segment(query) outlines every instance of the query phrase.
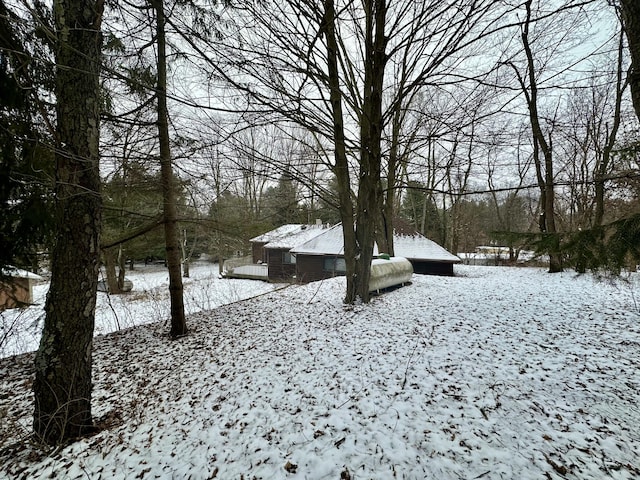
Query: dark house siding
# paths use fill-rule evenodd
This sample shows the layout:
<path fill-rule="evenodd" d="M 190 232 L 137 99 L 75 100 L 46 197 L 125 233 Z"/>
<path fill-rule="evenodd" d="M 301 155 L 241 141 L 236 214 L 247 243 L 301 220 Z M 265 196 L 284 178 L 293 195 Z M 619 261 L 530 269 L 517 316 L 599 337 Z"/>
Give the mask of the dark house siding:
<path fill-rule="evenodd" d="M 285 254 L 290 255 L 287 249 L 266 249 L 267 262 L 268 268 L 268 279 L 271 281 L 290 281 L 296 274 L 296 264 L 284 262 Z"/>
<path fill-rule="evenodd" d="M 327 260 L 334 260 L 338 258 L 343 258 L 342 256 L 328 255 L 311 255 L 297 254 L 296 277 L 299 283 L 306 283 L 345 275 L 345 271 L 330 269 L 326 269 Z M 335 261 L 331 262 L 329 262 L 335 264 Z"/>
<path fill-rule="evenodd" d="M 414 269 L 414 273 L 419 274 L 435 275 L 444 276 L 454 276 L 453 267 L 453 263 L 438 262 L 434 262 L 430 261 L 409 259 L 412 264 Z"/>
<path fill-rule="evenodd" d="M 346 272 L 339 271 L 325 270 L 326 259 L 344 258 L 340 257 L 323 255 L 311 255 L 297 254 L 296 276 L 298 283 L 307 283 L 337 276 L 342 276 Z M 454 276 L 452 263 L 409 259 L 416 274 L 421 274 L 445 276 Z M 271 277 L 271 263 L 269 276 Z"/>
<path fill-rule="evenodd" d="M 297 257 L 297 280 L 301 283 L 306 283 L 321 280 L 327 277 L 327 273 L 323 269 L 323 256 L 311 255 L 299 255 Z"/>
<path fill-rule="evenodd" d="M 264 247 L 266 243 L 264 242 L 252 242 L 252 257 L 253 263 L 267 263 L 267 255 L 266 251 Z"/>

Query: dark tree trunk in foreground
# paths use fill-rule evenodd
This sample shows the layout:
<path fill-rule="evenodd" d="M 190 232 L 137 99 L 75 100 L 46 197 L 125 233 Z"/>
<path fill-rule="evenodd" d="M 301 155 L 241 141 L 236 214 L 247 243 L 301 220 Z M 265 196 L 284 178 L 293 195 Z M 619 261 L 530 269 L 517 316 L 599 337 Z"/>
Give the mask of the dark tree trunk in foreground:
<path fill-rule="evenodd" d="M 333 131 L 335 142 L 335 165 L 333 169 L 337 180 L 340 204 L 339 209 L 343 230 L 345 265 L 346 263 L 346 279 L 347 285 L 344 303 L 352 303 L 356 300 L 357 280 L 355 269 L 355 234 L 353 216 L 354 212 L 351 196 L 350 177 L 345 142 L 344 124 L 338 64 L 338 44 L 335 29 L 335 12 L 333 0 L 325 0 L 324 28 L 327 44 L 328 79 L 330 88 L 330 100 L 332 111 Z"/>
<path fill-rule="evenodd" d="M 52 253 L 52 279 L 45 307 L 46 315 L 45 324 L 35 362 L 35 378 L 34 385 L 35 405 L 33 426 L 36 436 L 50 444 L 55 444 L 80 435 L 92 428 L 91 388 L 92 345 L 99 262 L 99 238 L 101 215 L 99 164 L 99 74 L 100 64 L 102 3 L 91 0 L 55 0 L 54 8 L 57 44 L 56 59 L 57 64 L 56 95 L 57 99 L 56 200 L 57 241 Z"/>
<path fill-rule="evenodd" d="M 631 59 L 631 73 L 629 81 L 631 90 L 633 105 L 637 116 L 640 120 L 640 2 L 637 0 L 621 0 L 621 14 L 628 42 Z"/>
<path fill-rule="evenodd" d="M 383 205 L 383 198 L 381 186 L 381 140 L 383 124 L 382 105 L 382 98 L 386 57 L 385 52 L 387 40 L 384 35 L 387 8 L 385 0 L 366 0 L 364 4 L 365 8 L 365 65 L 363 103 L 363 108 L 360 120 L 360 173 L 358 195 L 356 209 L 356 244 L 358 250 L 356 256 L 356 274 L 358 279 L 357 294 L 364 303 L 369 302 L 369 283 L 376 231 L 376 226 L 380 224 Z"/>
<path fill-rule="evenodd" d="M 344 303 L 352 303 L 359 299 L 364 302 L 369 302 L 369 280 L 377 225 L 380 219 L 383 199 L 380 178 L 381 170 L 382 98 L 382 92 L 386 59 L 384 29 L 386 17 L 386 4 L 384 0 L 367 0 L 364 5 L 365 14 L 365 66 L 363 107 L 360 119 L 360 167 L 354 229 L 354 211 L 350 191 L 350 183 L 346 151 L 338 63 L 338 45 L 335 29 L 335 8 L 333 0 L 324 0 L 324 32 L 327 43 L 327 59 L 335 148 L 335 171 L 340 199 L 340 213 L 343 226 L 344 254 L 346 264 L 347 288 Z"/>
<path fill-rule="evenodd" d="M 166 50 L 164 6 L 162 0 L 155 0 L 153 4 L 156 14 L 158 56 L 157 63 L 157 89 L 158 129 L 160 149 L 161 176 L 162 186 L 165 238 L 166 257 L 169 273 L 169 284 L 171 319 L 171 326 L 170 335 L 174 338 L 186 334 L 187 330 L 183 299 L 183 288 L 181 268 L 181 251 L 177 220 L 175 181 L 173 173 L 170 144 L 166 87 L 167 81 Z"/>

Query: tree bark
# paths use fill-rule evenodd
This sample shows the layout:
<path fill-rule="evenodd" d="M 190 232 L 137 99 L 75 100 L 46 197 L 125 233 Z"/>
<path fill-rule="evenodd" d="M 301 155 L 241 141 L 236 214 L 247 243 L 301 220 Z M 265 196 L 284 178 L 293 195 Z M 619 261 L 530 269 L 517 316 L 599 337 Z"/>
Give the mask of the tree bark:
<path fill-rule="evenodd" d="M 636 0 L 620 0 L 621 10 L 621 15 L 625 30 L 628 42 L 631 59 L 631 71 L 629 79 L 633 104 L 638 119 L 640 119 L 640 3 Z"/>
<path fill-rule="evenodd" d="M 174 338 L 186 334 L 187 330 L 183 299 L 183 286 L 181 272 L 181 253 L 177 219 L 175 184 L 171 158 L 166 85 L 167 81 L 165 21 L 163 0 L 154 0 L 153 4 L 156 14 L 156 38 L 158 50 L 157 67 L 157 107 L 158 113 L 157 120 L 160 150 L 161 178 L 162 185 L 166 259 L 169 273 L 169 283 L 171 322 L 170 336 Z"/>
<path fill-rule="evenodd" d="M 110 294 L 118 294 L 122 293 L 121 288 L 119 281 L 118 275 L 116 272 L 116 259 L 115 255 L 113 251 L 109 249 L 105 249 L 103 252 L 103 257 L 106 275 L 106 281 L 107 289 Z"/>
<path fill-rule="evenodd" d="M 614 113 L 611 129 L 607 131 L 607 138 L 602 153 L 602 157 L 597 165 L 594 173 L 595 185 L 595 204 L 594 225 L 599 227 L 603 223 L 605 208 L 606 177 L 612 160 L 612 155 L 617 135 L 621 121 L 621 112 L 622 98 L 626 85 L 623 76 L 622 64 L 623 60 L 623 36 L 621 31 L 618 47 L 617 67 L 616 78 L 616 89 Z"/>
<path fill-rule="evenodd" d="M 186 230 L 183 230 L 183 236 L 181 244 L 181 248 L 183 267 L 183 278 L 190 278 L 190 255 L 187 250 L 187 237 Z"/>
<path fill-rule="evenodd" d="M 324 0 L 324 15 L 323 28 L 327 43 L 328 80 L 330 89 L 330 99 L 334 139 L 334 152 L 335 164 L 333 171 L 336 177 L 338 188 L 340 218 L 342 223 L 347 286 L 344 303 L 352 303 L 356 300 L 359 279 L 356 270 L 356 240 L 354 226 L 354 212 L 351 194 L 349 168 L 346 150 L 342 101 L 338 63 L 338 45 L 335 30 L 335 9 L 333 0 Z"/>
<path fill-rule="evenodd" d="M 541 205 L 543 213 L 541 228 L 543 234 L 548 236 L 549 273 L 563 272 L 562 257 L 560 250 L 560 241 L 557 231 L 555 220 L 555 199 L 553 157 L 553 151 L 551 141 L 547 142 L 545 135 L 541 128 L 537 105 L 538 94 L 534 60 L 530 45 L 528 36 L 531 19 L 531 6 L 532 0 L 528 0 L 525 4 L 527 12 L 521 37 L 527 60 L 529 83 L 529 90 L 528 92 L 522 80 L 523 88 L 527 101 L 531 126 L 534 145 L 534 158 L 541 196 Z M 543 162 L 539 157 L 539 150 L 543 155 Z"/>
<path fill-rule="evenodd" d="M 360 118 L 360 172 L 356 211 L 356 275 L 358 279 L 357 295 L 365 303 L 369 301 L 369 282 L 377 224 L 382 215 L 383 199 L 381 184 L 381 140 L 383 123 L 382 106 L 382 95 L 386 57 L 385 50 L 387 41 L 384 35 L 384 29 L 386 21 L 386 0 L 364 0 L 365 10 L 365 66 L 363 104 L 362 114 Z"/>
<path fill-rule="evenodd" d="M 397 102 L 394 112 L 392 123 L 391 142 L 389 153 L 386 191 L 384 193 L 384 197 L 377 239 L 378 246 L 381 252 L 387 253 L 391 256 L 395 256 L 394 240 L 393 236 L 394 232 L 394 226 L 393 222 L 396 203 L 396 190 L 398 173 L 398 169 L 400 161 L 399 148 L 400 150 L 400 135 L 404 113 L 403 111 L 402 102 Z"/>
<path fill-rule="evenodd" d="M 125 261 L 122 249 L 122 246 L 119 246 L 117 256 L 113 249 L 102 249 L 102 257 L 105 269 L 107 290 L 109 294 L 120 294 L 124 292 L 125 268 Z M 118 269 L 116 272 L 116 265 Z"/>
<path fill-rule="evenodd" d="M 52 277 L 45 307 L 46 317 L 40 344 L 35 360 L 35 378 L 33 386 L 35 401 L 33 428 L 37 437 L 52 445 L 83 434 L 92 428 L 91 397 L 92 345 L 99 264 L 101 208 L 99 164 L 99 121 L 100 99 L 99 90 L 102 2 L 93 0 L 55 0 L 54 13 L 57 43 L 56 58 L 57 141 L 56 156 L 56 213 L 57 241 L 52 253 Z"/>

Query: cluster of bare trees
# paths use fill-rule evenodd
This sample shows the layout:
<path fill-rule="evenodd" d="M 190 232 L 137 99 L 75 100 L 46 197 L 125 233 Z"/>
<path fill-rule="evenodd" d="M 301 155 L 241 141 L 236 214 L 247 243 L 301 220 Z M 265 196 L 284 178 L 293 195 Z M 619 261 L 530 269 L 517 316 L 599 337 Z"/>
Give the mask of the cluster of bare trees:
<path fill-rule="evenodd" d="M 160 179 L 161 205 L 153 212 L 128 203 L 135 195 L 118 195 L 118 208 L 107 202 L 120 217 L 144 210 L 147 223 L 136 223 L 136 232 L 163 225 L 171 295 L 171 337 L 187 334 L 182 295 L 181 265 L 187 256 L 178 203 L 189 203 L 192 213 L 214 232 L 219 247 L 234 229 L 223 220 L 222 208 L 242 209 L 244 223 L 262 222 L 267 211 L 275 224 L 299 216 L 308 220 L 332 209 L 343 227 L 347 280 L 345 302 L 369 301 L 368 280 L 374 244 L 393 255 L 393 221 L 402 213 L 423 232 L 439 231 L 439 240 L 455 253 L 464 244 L 473 212 L 481 200 L 493 213 L 495 230 L 533 233 L 550 257 L 550 272 L 563 270 L 562 233 L 597 227 L 631 213 L 628 198 L 637 203 L 637 155 L 637 120 L 629 115 L 628 85 L 635 110 L 640 117 L 638 8 L 633 1 L 564 0 L 548 1 L 430 0 L 300 0 L 241 2 L 236 4 L 129 0 L 105 7 L 100 0 L 55 0 L 53 23 L 38 16 L 42 9 L 16 2 L 24 20 L 45 29 L 55 52 L 55 72 L 55 127 L 57 242 L 52 254 L 52 283 L 47 302 L 45 329 L 36 361 L 34 429 L 49 443 L 76 436 L 91 428 L 91 341 L 100 251 L 123 247 L 132 232 L 110 233 L 109 242 L 101 241 L 100 173 L 125 185 L 142 171 Z"/>
<path fill-rule="evenodd" d="M 194 22 L 194 12 L 171 16 L 168 22 L 174 69 L 189 72 L 202 83 L 176 76 L 172 81 L 170 98 L 172 122 L 190 128 L 189 137 L 198 144 L 189 160 L 174 154 L 174 162 L 183 174 L 195 174 L 204 192 L 215 190 L 210 206 L 220 194 L 242 191 L 258 221 L 264 193 L 285 173 L 293 179 L 300 204 L 309 199 L 308 218 L 312 220 L 315 198 L 337 208 L 352 250 L 347 301 L 367 297 L 365 279 L 370 241 L 374 237 L 382 249 L 393 252 L 392 220 L 411 188 L 418 188 L 440 212 L 439 228 L 444 245 L 456 252 L 464 231 L 465 201 L 478 192 L 488 192 L 501 218 L 499 191 L 529 200 L 534 189 L 538 190 L 529 230 L 536 229 L 551 260 L 551 271 L 562 269 L 560 233 L 601 223 L 614 166 L 611 159 L 620 124 L 623 120 L 627 61 L 615 9 L 602 19 L 596 2 L 525 2 L 519 6 L 501 2 L 433 3 L 400 5 L 309 2 L 243 4 L 232 9 L 199 10 L 198 15 L 215 23 Z M 213 150 L 223 160 L 226 179 L 202 179 Z M 612 28 L 599 36 L 588 26 L 599 22 Z M 575 45 L 595 36 L 598 40 L 581 49 Z M 594 119 L 583 122 L 586 110 Z M 280 143 L 289 143 L 288 148 L 273 148 Z M 499 222 L 509 229 L 509 217 Z M 172 136 L 185 135 L 176 127 Z"/>

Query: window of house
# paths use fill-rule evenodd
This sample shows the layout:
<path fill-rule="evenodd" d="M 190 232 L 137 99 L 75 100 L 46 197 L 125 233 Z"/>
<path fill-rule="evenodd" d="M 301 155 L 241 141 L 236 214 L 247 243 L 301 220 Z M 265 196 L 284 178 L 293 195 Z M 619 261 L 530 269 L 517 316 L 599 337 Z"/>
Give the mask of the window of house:
<path fill-rule="evenodd" d="M 346 272 L 346 263 L 344 258 L 326 257 L 323 262 L 323 270 L 331 272 Z"/>
<path fill-rule="evenodd" d="M 296 264 L 296 259 L 295 255 L 294 255 L 289 252 L 283 252 L 283 264 Z"/>

